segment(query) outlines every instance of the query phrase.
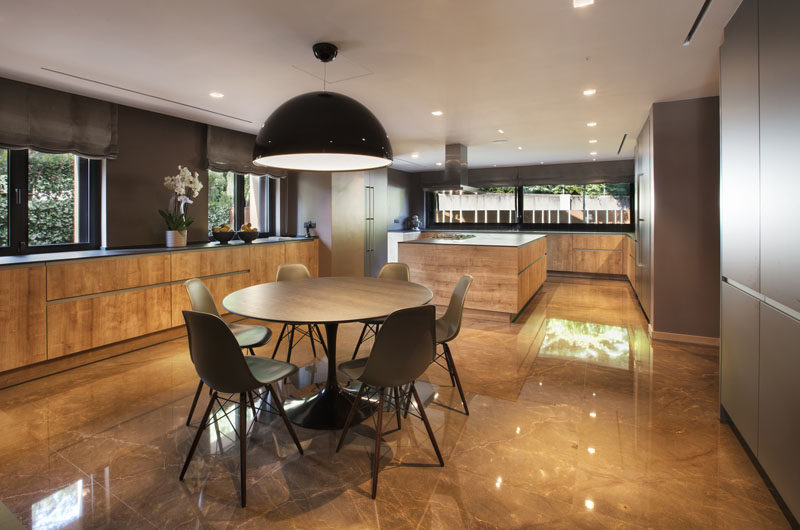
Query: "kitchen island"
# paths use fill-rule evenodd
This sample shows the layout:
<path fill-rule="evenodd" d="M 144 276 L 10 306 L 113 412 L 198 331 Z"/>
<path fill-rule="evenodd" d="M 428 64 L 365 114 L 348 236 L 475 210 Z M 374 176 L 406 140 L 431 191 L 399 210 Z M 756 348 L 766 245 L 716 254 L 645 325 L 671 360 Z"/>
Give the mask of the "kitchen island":
<path fill-rule="evenodd" d="M 547 268 L 547 248 L 546 235 L 515 233 L 497 234 L 463 233 L 458 236 L 433 237 L 400 242 L 398 246 L 398 261 L 409 265 L 412 281 L 424 285 L 434 292 L 433 304 L 446 307 L 457 280 L 464 274 L 472 275 L 474 280 L 467 297 L 465 307 L 470 310 L 513 320 L 518 315 L 544 282 Z"/>

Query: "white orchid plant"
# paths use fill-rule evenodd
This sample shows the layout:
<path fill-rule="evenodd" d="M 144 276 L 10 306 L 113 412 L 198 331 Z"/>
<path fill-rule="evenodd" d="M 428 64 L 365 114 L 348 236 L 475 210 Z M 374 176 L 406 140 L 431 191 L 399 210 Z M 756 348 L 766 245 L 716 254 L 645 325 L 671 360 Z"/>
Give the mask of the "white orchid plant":
<path fill-rule="evenodd" d="M 198 197 L 200 191 L 203 187 L 197 172 L 192 173 L 188 168 L 178 165 L 178 175 L 164 177 L 164 186 L 172 191 L 172 195 L 169 202 L 169 206 L 167 210 L 159 210 L 160 214 L 165 221 L 167 225 L 168 230 L 176 230 L 180 231 L 185 230 L 192 224 L 193 219 L 187 215 L 187 205 L 193 203 L 193 199 Z M 188 197 L 191 193 L 192 198 Z"/>

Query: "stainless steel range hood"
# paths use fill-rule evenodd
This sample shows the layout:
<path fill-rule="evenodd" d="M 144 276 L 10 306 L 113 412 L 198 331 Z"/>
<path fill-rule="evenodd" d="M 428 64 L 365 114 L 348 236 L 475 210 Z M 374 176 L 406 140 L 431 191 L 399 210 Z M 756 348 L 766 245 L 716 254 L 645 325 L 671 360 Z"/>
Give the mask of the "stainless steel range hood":
<path fill-rule="evenodd" d="M 423 188 L 427 191 L 458 191 L 472 193 L 479 191 L 468 185 L 468 170 L 467 147 L 462 144 L 447 144 L 445 150 L 445 166 L 443 176 L 441 172 L 426 172 L 423 176 Z"/>

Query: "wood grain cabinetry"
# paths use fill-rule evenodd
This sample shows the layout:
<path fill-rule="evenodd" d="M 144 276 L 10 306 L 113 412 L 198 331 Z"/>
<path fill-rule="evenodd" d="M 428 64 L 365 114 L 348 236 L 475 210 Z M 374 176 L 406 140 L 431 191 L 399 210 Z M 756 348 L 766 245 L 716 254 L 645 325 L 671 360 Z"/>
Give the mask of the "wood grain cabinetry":
<path fill-rule="evenodd" d="M 0 269 L 0 320 L 2 327 L 0 334 L 0 371 L 9 370 L 41 361 L 46 360 L 45 268 L 42 264 L 37 266 Z"/>
<path fill-rule="evenodd" d="M 234 248 L 219 248 L 212 250 L 171 252 L 171 265 L 172 269 L 171 276 L 172 281 L 184 280 L 195 277 L 199 278 L 214 275 L 249 270 L 250 264 L 250 247 L 242 245 Z"/>
<path fill-rule="evenodd" d="M 617 275 L 626 275 L 628 264 L 627 236 L 616 234 L 548 234 L 548 255 L 547 262 L 549 270 L 556 271 Z"/>
<path fill-rule="evenodd" d="M 285 244 L 272 244 L 270 245 L 255 245 L 250 248 L 250 282 L 254 284 L 268 283 L 276 280 L 278 266 L 286 262 L 285 257 Z"/>
<path fill-rule="evenodd" d="M 318 274 L 318 239 L 305 241 L 285 242 L 193 250 L 168 251 L 45 263 L 29 266 L 0 266 L 0 321 L 3 331 L 0 335 L 0 373 L 50 360 L 55 362 L 31 368 L 31 378 L 80 364 L 82 355 L 90 362 L 126 351 L 123 346 L 128 342 L 139 347 L 175 338 L 175 330 L 183 326 L 182 310 L 191 308 L 183 283 L 187 278 L 198 277 L 205 282 L 217 302 L 232 292 L 254 284 L 274 281 L 278 266 L 287 262 L 303 262 L 314 275 Z M 17 371 L 0 377 L 0 385 L 17 383 L 27 379 Z M 56 367 L 48 373 L 47 365 Z M 81 356 L 65 357 L 78 352 Z"/>
<path fill-rule="evenodd" d="M 170 253 L 142 256 L 128 256 L 92 259 L 48 264 L 46 268 L 47 286 L 47 300 L 54 300 L 169 282 L 171 278 L 170 271 Z"/>
<path fill-rule="evenodd" d="M 54 303 L 47 306 L 47 358 L 51 359 L 151 333 L 171 328 L 170 307 L 170 286 L 164 286 L 139 289 Z"/>
<path fill-rule="evenodd" d="M 318 277 L 319 272 L 318 267 L 318 250 L 319 240 L 315 239 L 311 241 L 291 241 L 285 243 L 285 263 L 302 263 L 307 266 L 314 277 Z"/>

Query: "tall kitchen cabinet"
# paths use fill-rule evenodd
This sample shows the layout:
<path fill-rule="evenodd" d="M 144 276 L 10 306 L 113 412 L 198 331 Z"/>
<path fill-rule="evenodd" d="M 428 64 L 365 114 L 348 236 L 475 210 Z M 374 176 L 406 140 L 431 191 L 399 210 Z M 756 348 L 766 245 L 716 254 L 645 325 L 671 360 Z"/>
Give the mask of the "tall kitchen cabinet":
<path fill-rule="evenodd" d="M 364 209 L 365 213 L 364 232 L 364 273 L 368 276 L 376 276 L 383 265 L 387 263 L 388 257 L 388 172 L 386 168 L 364 172 Z"/>
<path fill-rule="evenodd" d="M 637 138 L 635 150 L 635 264 L 634 287 L 641 305 L 649 321 L 653 338 L 716 345 L 719 337 L 719 219 L 718 214 L 719 162 L 719 101 L 715 96 L 685 100 L 654 103 Z"/>
<path fill-rule="evenodd" d="M 800 238 L 795 201 L 800 194 L 800 173 L 795 155 L 800 138 L 800 104 L 796 93 L 800 78 L 797 58 L 800 53 L 800 36 L 795 27 L 800 17 L 800 3 L 794 0 L 744 0 L 726 27 L 724 42 L 720 50 L 720 132 L 721 286 L 720 400 L 723 408 L 795 517 L 800 513 L 800 454 L 795 450 L 800 436 L 800 387 L 797 383 L 800 373 Z"/>

